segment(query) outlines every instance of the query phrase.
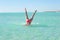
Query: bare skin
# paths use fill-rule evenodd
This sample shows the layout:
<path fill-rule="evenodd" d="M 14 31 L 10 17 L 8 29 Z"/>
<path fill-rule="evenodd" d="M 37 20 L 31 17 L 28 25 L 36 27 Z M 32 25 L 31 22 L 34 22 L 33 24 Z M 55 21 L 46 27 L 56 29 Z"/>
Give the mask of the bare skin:
<path fill-rule="evenodd" d="M 37 11 L 36 9 L 35 11 L 30 19 L 28 17 L 27 11 L 25 7 L 25 9 L 26 19 L 31 20 L 31 22 L 26 23 L 26 25 L 30 25 L 33 19 L 35 14 Z"/>

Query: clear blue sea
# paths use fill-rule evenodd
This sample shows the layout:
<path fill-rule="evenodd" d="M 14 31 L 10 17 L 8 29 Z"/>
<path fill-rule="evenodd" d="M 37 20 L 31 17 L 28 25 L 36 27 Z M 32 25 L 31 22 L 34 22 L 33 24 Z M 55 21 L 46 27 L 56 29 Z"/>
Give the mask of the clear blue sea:
<path fill-rule="evenodd" d="M 9 12 L 5 13 L 0 13 L 0 40 L 60 40 L 60 12 L 37 12 L 35 16 L 31 25 L 29 26 L 24 26 L 26 22 L 25 21 L 25 13 L 23 12 Z M 34 12 L 28 12 L 29 18 L 31 18 L 31 17 L 33 13 Z"/>

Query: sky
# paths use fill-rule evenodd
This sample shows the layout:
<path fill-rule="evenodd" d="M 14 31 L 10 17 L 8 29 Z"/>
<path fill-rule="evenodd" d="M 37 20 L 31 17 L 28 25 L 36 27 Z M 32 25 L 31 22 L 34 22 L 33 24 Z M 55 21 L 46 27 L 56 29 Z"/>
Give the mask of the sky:
<path fill-rule="evenodd" d="M 55 10 L 60 10 L 60 0 L 0 0 L 0 12 L 24 12 L 24 8 L 26 8 L 28 12 L 32 12 L 37 9 L 39 12 L 42 11 Z"/>

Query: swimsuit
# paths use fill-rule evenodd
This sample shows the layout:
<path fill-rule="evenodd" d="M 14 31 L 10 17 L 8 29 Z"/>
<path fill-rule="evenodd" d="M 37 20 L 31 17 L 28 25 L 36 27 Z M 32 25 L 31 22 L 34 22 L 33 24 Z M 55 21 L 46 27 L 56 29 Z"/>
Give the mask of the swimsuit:
<path fill-rule="evenodd" d="M 26 23 L 29 24 L 30 24 L 32 20 L 28 19 L 26 19 Z"/>

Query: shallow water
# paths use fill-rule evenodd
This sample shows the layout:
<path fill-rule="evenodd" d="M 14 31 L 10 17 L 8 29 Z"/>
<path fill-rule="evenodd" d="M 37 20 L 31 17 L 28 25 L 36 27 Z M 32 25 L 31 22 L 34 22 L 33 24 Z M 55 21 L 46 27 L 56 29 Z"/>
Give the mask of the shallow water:
<path fill-rule="evenodd" d="M 25 15 L 22 11 L 21 13 L 0 13 L 0 40 L 60 40 L 60 12 L 54 13 L 56 12 L 40 12 L 36 13 L 36 14 L 32 23 L 30 26 L 24 26 L 25 24 Z M 28 13 L 29 17 L 30 18 L 32 14 L 33 13 Z"/>

